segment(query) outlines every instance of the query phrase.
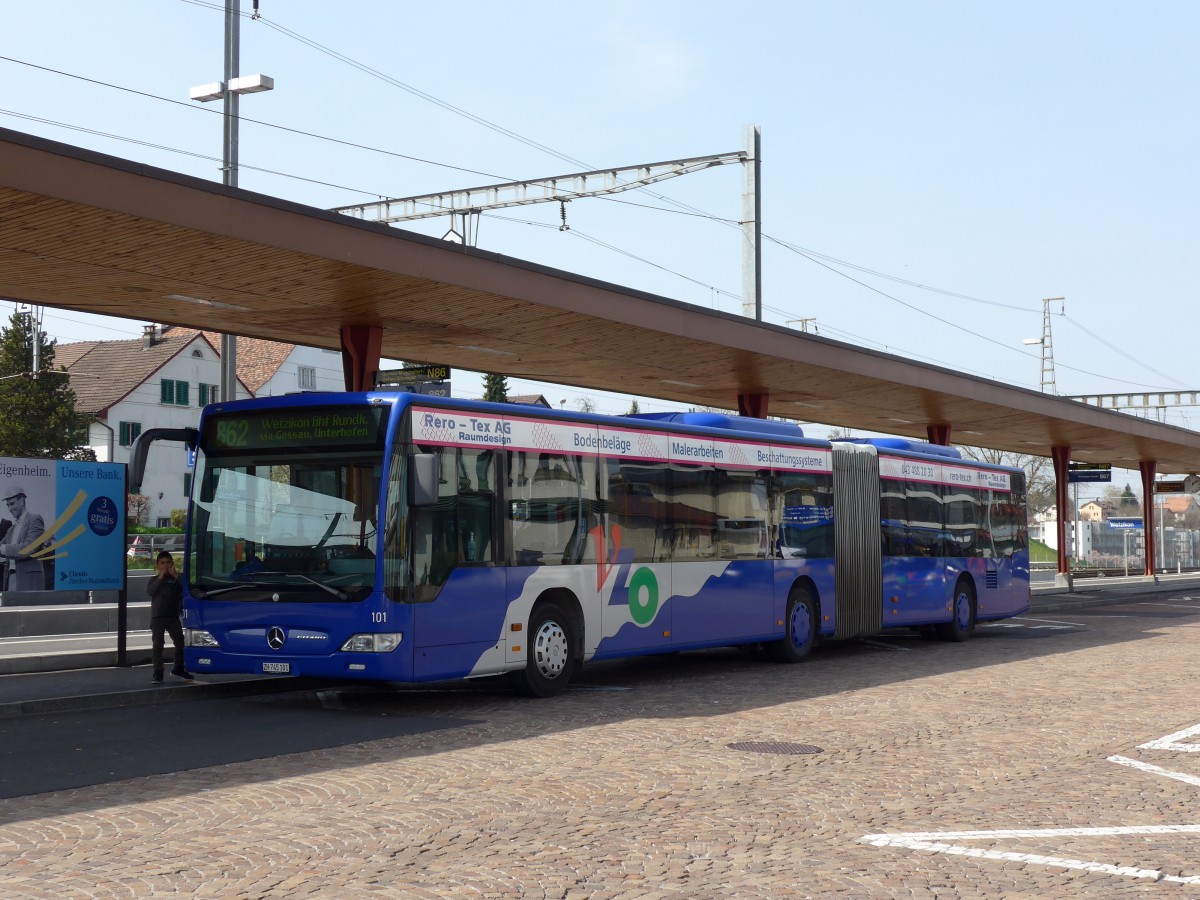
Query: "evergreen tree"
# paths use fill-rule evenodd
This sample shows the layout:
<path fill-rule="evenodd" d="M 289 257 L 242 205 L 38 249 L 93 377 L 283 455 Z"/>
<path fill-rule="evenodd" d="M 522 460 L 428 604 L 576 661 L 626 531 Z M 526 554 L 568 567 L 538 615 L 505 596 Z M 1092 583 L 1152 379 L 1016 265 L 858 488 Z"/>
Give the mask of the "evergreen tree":
<path fill-rule="evenodd" d="M 639 405 L 636 399 L 632 399 L 631 406 L 627 414 L 631 416 L 639 414 Z"/>
<path fill-rule="evenodd" d="M 484 391 L 483 400 L 491 402 L 508 402 L 508 390 L 507 377 L 503 375 L 486 374 L 484 378 Z"/>
<path fill-rule="evenodd" d="M 1122 516 L 1135 516 L 1139 514 L 1141 506 L 1139 499 L 1132 489 L 1130 484 L 1126 483 L 1124 489 L 1119 498 L 1119 514 Z"/>
<path fill-rule="evenodd" d="M 0 457 L 55 458 L 95 460 L 94 452 L 86 445 L 86 418 L 77 413 L 75 407 L 76 398 L 65 371 L 54 367 L 55 345 L 36 325 L 33 315 L 15 310 L 8 326 L 0 329 Z M 39 361 L 37 373 L 33 371 L 34 340 L 38 341 Z"/>

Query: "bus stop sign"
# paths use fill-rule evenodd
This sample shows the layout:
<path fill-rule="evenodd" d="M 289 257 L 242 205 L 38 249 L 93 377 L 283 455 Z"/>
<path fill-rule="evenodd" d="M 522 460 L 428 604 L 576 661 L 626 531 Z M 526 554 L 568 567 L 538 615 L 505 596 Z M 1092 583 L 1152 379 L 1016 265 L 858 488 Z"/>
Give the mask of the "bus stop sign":
<path fill-rule="evenodd" d="M 1069 483 L 1092 482 L 1111 482 L 1111 464 L 1095 463 L 1081 463 L 1071 462 L 1069 466 L 1068 479 Z"/>

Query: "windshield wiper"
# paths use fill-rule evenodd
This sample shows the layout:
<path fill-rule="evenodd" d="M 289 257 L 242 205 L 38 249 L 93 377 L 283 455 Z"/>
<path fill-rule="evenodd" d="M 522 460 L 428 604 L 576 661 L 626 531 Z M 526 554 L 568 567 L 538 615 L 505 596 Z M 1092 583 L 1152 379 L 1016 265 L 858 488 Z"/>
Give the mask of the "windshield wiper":
<path fill-rule="evenodd" d="M 264 570 L 258 570 L 253 574 L 262 575 L 292 577 L 301 578 L 313 585 L 318 587 L 336 597 L 340 600 L 350 600 L 350 595 L 339 589 L 324 583 L 302 573 Z"/>
<path fill-rule="evenodd" d="M 243 582 L 210 590 L 203 588 L 193 588 L 192 593 L 200 599 L 206 599 L 209 597 L 235 590 L 250 587 L 261 588 L 269 586 L 258 582 Z"/>
<path fill-rule="evenodd" d="M 325 584 L 302 573 L 260 570 L 254 574 L 261 575 L 292 577 L 298 577 L 344 601 L 351 599 L 351 595 L 335 587 Z M 210 590 L 193 588 L 193 594 L 200 599 L 206 599 L 213 596 L 244 588 L 263 588 L 276 587 L 280 585 L 252 581 L 248 581 Z"/>

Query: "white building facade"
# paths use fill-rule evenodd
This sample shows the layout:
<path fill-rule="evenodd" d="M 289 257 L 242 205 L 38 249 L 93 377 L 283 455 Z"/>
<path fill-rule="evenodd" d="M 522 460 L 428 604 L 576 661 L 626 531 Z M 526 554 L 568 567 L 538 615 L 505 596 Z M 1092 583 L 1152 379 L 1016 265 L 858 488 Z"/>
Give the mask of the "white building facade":
<path fill-rule="evenodd" d="M 77 398 L 76 409 L 90 416 L 88 442 L 101 462 L 130 463 L 133 441 L 143 432 L 155 428 L 198 427 L 201 408 L 219 398 L 220 370 L 219 335 L 188 329 L 147 325 L 142 340 L 84 342 L 56 347 L 56 364 L 67 367 Z M 237 342 L 238 398 L 289 394 L 307 390 L 344 390 L 344 383 L 339 352 L 239 337 Z M 187 451 L 183 443 L 157 442 L 150 453 L 139 494 L 147 499 L 141 524 L 159 527 L 171 525 L 172 512 L 185 509 L 192 484 Z"/>

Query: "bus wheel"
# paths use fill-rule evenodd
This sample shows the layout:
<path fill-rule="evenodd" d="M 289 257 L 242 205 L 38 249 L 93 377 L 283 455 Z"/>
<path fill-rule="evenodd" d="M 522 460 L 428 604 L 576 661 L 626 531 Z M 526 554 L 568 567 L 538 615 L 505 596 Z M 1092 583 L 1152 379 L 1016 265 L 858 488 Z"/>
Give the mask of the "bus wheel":
<path fill-rule="evenodd" d="M 768 649 L 772 659 L 782 663 L 794 663 L 799 662 L 809 656 L 815 644 L 817 623 L 816 604 L 806 588 L 798 587 L 793 589 L 789 598 L 785 623 L 785 637 L 781 640 L 770 643 Z"/>
<path fill-rule="evenodd" d="M 953 617 L 950 621 L 936 625 L 937 635 L 942 641 L 961 642 L 968 640 L 975 625 L 976 607 L 976 599 L 974 590 L 970 582 L 965 579 L 960 579 L 955 588 L 953 602 Z"/>
<path fill-rule="evenodd" d="M 571 620 L 556 603 L 542 603 L 534 609 L 529 622 L 526 667 L 518 673 L 517 686 L 520 691 L 529 696 L 543 698 L 554 696 L 565 688 L 578 664 L 576 638 Z"/>

